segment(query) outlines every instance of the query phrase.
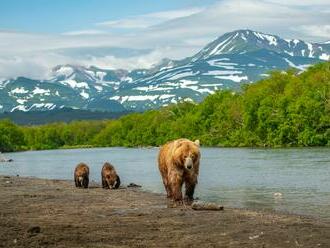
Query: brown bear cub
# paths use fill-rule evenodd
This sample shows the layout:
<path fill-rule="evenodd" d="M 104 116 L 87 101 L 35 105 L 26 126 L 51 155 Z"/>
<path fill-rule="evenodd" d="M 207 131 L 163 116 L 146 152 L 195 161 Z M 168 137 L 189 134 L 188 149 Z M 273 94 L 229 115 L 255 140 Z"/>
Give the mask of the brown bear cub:
<path fill-rule="evenodd" d="M 89 182 L 89 167 L 84 163 L 79 163 L 76 167 L 74 172 L 74 176 L 75 186 L 78 187 L 88 188 Z"/>
<path fill-rule="evenodd" d="M 101 173 L 102 181 L 102 187 L 106 189 L 118 189 L 120 185 L 120 179 L 114 167 L 114 166 L 107 162 L 103 165 Z"/>
<path fill-rule="evenodd" d="M 183 203 L 182 190 L 182 186 L 184 182 L 185 185 L 185 199 L 188 204 L 192 203 L 193 199 L 194 190 L 197 183 L 197 179 L 199 172 L 200 154 L 199 141 L 197 140 L 193 142 L 187 139 L 180 139 L 166 143 L 160 149 L 158 159 L 158 165 L 165 189 L 167 193 L 167 197 L 179 203 Z"/>

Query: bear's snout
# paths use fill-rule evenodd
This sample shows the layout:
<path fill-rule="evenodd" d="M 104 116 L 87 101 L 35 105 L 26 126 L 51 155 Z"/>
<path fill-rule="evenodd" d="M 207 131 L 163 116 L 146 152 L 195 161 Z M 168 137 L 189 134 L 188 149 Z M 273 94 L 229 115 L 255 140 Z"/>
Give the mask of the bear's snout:
<path fill-rule="evenodd" d="M 191 170 L 193 167 L 193 161 L 191 157 L 187 157 L 185 160 L 185 163 L 184 164 L 186 169 Z"/>

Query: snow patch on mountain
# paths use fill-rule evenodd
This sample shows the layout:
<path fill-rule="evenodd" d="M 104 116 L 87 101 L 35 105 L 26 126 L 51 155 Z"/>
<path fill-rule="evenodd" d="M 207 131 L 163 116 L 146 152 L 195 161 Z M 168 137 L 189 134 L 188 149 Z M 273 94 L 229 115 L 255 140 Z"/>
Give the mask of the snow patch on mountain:
<path fill-rule="evenodd" d="M 88 99 L 89 98 L 89 94 L 83 90 L 80 94 L 84 99 Z"/>
<path fill-rule="evenodd" d="M 160 98 L 158 99 L 162 100 L 170 98 L 173 98 L 177 95 L 171 94 L 164 94 L 158 97 Z"/>
<path fill-rule="evenodd" d="M 101 92 L 103 89 L 103 87 L 101 86 L 95 85 L 94 88 L 99 92 Z"/>
<path fill-rule="evenodd" d="M 17 106 L 12 108 L 10 111 L 13 112 L 17 110 L 26 112 L 27 110 L 28 112 L 28 108 L 26 106 L 22 105 L 17 105 Z"/>
<path fill-rule="evenodd" d="M 64 66 L 62 66 L 54 70 L 54 76 L 63 76 L 68 77 L 72 75 L 74 71 L 72 67 Z"/>
<path fill-rule="evenodd" d="M 288 63 L 289 66 L 295 68 L 299 70 L 305 70 L 310 66 L 311 66 L 310 64 L 302 65 L 297 65 L 293 63 L 293 62 L 286 58 L 283 59 Z"/>
<path fill-rule="evenodd" d="M 221 47 L 225 44 L 231 39 L 233 38 L 231 37 L 229 37 L 220 43 L 210 52 L 208 57 L 211 57 L 213 55 L 219 54 L 224 48 L 225 47 Z M 207 57 L 203 57 L 206 58 L 207 58 Z"/>
<path fill-rule="evenodd" d="M 208 60 L 207 63 L 212 66 L 226 68 L 224 69 L 230 70 L 235 69 L 235 66 L 239 65 L 235 63 L 231 63 L 221 62 L 223 60 L 219 60 L 215 59 L 213 60 Z"/>
<path fill-rule="evenodd" d="M 248 79 L 248 77 L 246 76 L 230 75 L 226 76 L 215 76 L 216 78 L 221 79 L 228 80 L 238 83 L 243 81 L 247 81 Z"/>
<path fill-rule="evenodd" d="M 40 95 L 48 95 L 50 94 L 50 90 L 46 89 L 48 90 L 44 89 L 42 89 L 38 87 L 37 87 L 31 92 L 35 95 L 39 94 Z"/>
<path fill-rule="evenodd" d="M 59 82 L 65 85 L 69 85 L 70 87 L 74 89 L 77 88 L 82 88 L 89 89 L 89 87 L 87 83 L 85 82 L 77 82 L 76 80 L 70 79 L 66 79 L 68 80 L 61 81 Z"/>
<path fill-rule="evenodd" d="M 311 43 L 306 43 L 309 51 L 309 53 L 308 57 L 313 57 L 313 47 Z"/>
<path fill-rule="evenodd" d="M 168 80 L 175 80 L 180 79 L 186 77 L 193 76 L 199 73 L 195 73 L 191 71 L 183 71 L 185 72 L 181 72 L 174 75 L 168 78 Z"/>
<path fill-rule="evenodd" d="M 159 96 L 160 95 L 132 95 L 130 96 L 122 96 L 118 98 L 117 99 L 122 103 L 126 102 L 126 101 L 130 102 L 131 101 L 152 101 L 156 100 Z M 114 98 L 109 98 L 114 100 L 116 99 Z"/>
<path fill-rule="evenodd" d="M 220 70 L 213 70 L 215 71 L 210 71 L 202 74 L 205 75 L 215 76 L 220 75 L 229 75 L 238 74 L 242 74 L 242 71 L 236 71 L 230 70 L 226 71 Z"/>
<path fill-rule="evenodd" d="M 133 79 L 132 78 L 127 76 L 128 77 L 125 77 L 121 78 L 121 81 L 126 81 L 124 82 L 132 83 L 133 81 Z"/>
<path fill-rule="evenodd" d="M 106 76 L 106 73 L 101 71 L 97 71 L 99 72 L 96 72 L 96 76 L 98 77 L 100 81 L 103 81 L 105 76 Z"/>
<path fill-rule="evenodd" d="M 323 53 L 318 57 L 322 60 L 329 61 L 330 59 L 330 54 Z"/>
<path fill-rule="evenodd" d="M 19 87 L 21 88 L 16 88 L 13 90 L 11 90 L 11 93 L 14 94 L 25 94 L 29 92 L 27 89 L 26 91 L 24 87 Z"/>
<path fill-rule="evenodd" d="M 27 101 L 26 99 L 18 99 L 16 100 L 20 105 L 24 105 Z"/>
<path fill-rule="evenodd" d="M 265 40 L 266 40 L 270 43 L 268 44 L 271 45 L 277 46 L 278 44 L 277 39 L 276 37 L 271 35 L 265 34 L 258 32 L 253 32 L 254 35 L 260 39 Z"/>
<path fill-rule="evenodd" d="M 34 104 L 33 104 L 29 107 L 26 106 L 22 104 L 18 105 L 15 107 L 11 109 L 11 112 L 17 111 L 17 110 L 25 112 L 30 111 L 36 109 L 40 109 L 45 108 L 49 110 L 52 110 L 56 108 L 56 105 L 52 103 L 36 103 Z"/>
<path fill-rule="evenodd" d="M 138 87 L 134 88 L 135 90 L 146 91 L 144 92 L 160 91 L 172 90 L 174 88 L 172 87 L 167 87 L 165 83 L 165 85 L 161 84 L 162 85 L 156 85 L 158 86 L 153 85 Z M 179 84 L 175 84 L 176 87 Z"/>

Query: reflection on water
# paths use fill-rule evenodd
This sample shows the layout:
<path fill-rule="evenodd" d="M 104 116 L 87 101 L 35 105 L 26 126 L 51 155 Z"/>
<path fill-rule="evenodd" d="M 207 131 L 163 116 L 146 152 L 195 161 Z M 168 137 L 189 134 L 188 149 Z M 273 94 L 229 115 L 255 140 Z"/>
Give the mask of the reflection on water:
<path fill-rule="evenodd" d="M 216 201 L 228 206 L 256 209 L 263 209 L 310 215 L 330 219 L 330 148 L 272 149 L 203 148 L 199 184 L 195 195 L 202 199 Z M 14 159 L 14 163 L 0 163 L 0 174 L 16 175 L 58 179 L 72 179 L 73 171 L 76 164 L 82 161 L 90 165 L 91 172 L 90 179 L 100 183 L 100 172 L 104 162 L 109 161 L 115 165 L 121 177 L 124 185 L 132 182 L 143 185 L 144 189 L 156 192 L 163 192 L 163 188 L 156 163 L 158 149 L 97 148 L 97 149 L 60 150 L 48 151 L 36 151 L 6 154 L 5 156 Z"/>

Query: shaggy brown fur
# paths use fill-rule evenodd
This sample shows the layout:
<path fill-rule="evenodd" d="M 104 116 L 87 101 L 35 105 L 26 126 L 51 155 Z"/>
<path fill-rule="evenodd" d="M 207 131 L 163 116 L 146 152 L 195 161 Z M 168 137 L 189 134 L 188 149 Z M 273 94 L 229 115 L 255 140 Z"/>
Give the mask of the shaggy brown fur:
<path fill-rule="evenodd" d="M 114 166 L 107 162 L 103 165 L 101 173 L 102 181 L 102 187 L 105 188 L 111 189 L 115 189 L 119 188 L 121 182 L 119 177 L 115 170 Z"/>
<path fill-rule="evenodd" d="M 187 139 L 179 139 L 174 141 L 166 143 L 160 149 L 158 160 L 158 165 L 165 189 L 167 193 L 167 197 L 176 201 L 182 202 L 182 191 L 181 189 L 184 182 L 185 185 L 185 200 L 190 204 L 193 200 L 193 196 L 198 177 L 199 171 L 200 156 L 199 141 L 197 140 L 193 142 Z"/>
<path fill-rule="evenodd" d="M 76 167 L 74 172 L 74 176 L 75 186 L 78 187 L 88 188 L 89 180 L 89 167 L 84 163 L 79 163 Z"/>

